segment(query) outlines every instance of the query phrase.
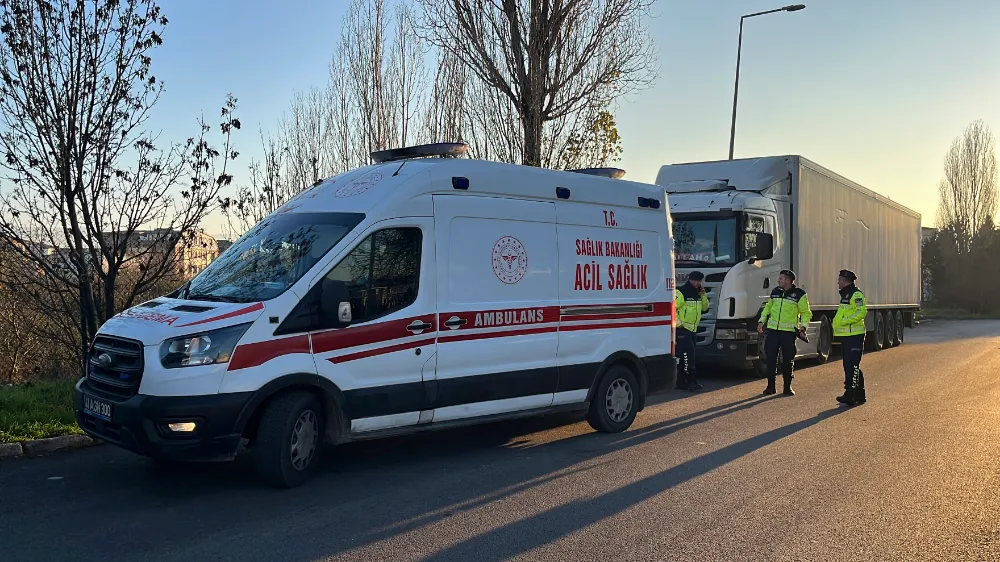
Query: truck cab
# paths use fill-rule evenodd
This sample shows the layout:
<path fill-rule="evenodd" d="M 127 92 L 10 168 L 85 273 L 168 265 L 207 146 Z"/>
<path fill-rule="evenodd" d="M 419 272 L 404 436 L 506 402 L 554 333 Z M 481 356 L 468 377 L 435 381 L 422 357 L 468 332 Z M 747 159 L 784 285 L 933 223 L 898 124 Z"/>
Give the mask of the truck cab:
<path fill-rule="evenodd" d="M 867 301 L 865 346 L 869 352 L 903 344 L 905 326 L 912 328 L 920 303 L 920 214 L 796 154 L 662 166 L 655 181 L 669 196 L 678 284 L 693 270 L 702 271 L 711 306 L 697 332 L 698 363 L 740 369 L 754 368 L 762 375 L 764 368 L 756 326 L 764 305 L 776 285 L 779 272 L 787 268 L 796 272 L 796 284 L 808 293 L 813 318 L 806 327 L 808 341 L 797 340 L 797 357 L 828 360 L 835 342 L 831 322 L 843 298 L 836 284 L 839 269 L 855 270 Z"/>
<path fill-rule="evenodd" d="M 716 163 L 668 165 L 662 167 L 655 182 L 669 194 L 672 228 L 675 244 L 675 265 L 678 285 L 684 283 L 691 272 L 696 270 L 705 274 L 704 285 L 711 304 L 697 331 L 698 360 L 701 364 L 736 370 L 764 370 L 761 344 L 756 327 L 763 305 L 776 284 L 779 271 L 790 267 L 792 249 L 789 219 L 792 202 L 791 189 L 792 177 L 784 162 L 765 159 L 750 161 L 734 161 L 735 165 Z M 798 357 L 817 357 L 819 322 L 813 322 L 806 328 L 811 344 L 798 339 Z"/>

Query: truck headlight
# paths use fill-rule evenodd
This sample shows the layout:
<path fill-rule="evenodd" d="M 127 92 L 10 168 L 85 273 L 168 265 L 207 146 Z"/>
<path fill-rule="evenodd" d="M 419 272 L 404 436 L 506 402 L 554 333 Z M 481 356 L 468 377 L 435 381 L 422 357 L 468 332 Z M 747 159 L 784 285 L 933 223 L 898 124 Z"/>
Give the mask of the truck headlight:
<path fill-rule="evenodd" d="M 747 339 L 747 330 L 740 328 L 738 329 L 716 329 L 715 334 L 715 339 L 722 340 L 743 340 Z"/>
<path fill-rule="evenodd" d="M 248 323 L 203 333 L 189 335 L 164 341 L 160 348 L 160 358 L 162 366 L 167 369 L 225 363 L 229 361 L 238 342 L 251 324 Z"/>

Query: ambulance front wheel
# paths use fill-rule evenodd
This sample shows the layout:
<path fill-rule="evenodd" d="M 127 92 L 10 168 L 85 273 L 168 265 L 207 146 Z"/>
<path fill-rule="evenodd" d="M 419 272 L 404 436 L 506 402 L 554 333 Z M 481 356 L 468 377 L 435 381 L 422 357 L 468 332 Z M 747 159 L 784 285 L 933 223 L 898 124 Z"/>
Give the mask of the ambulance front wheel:
<path fill-rule="evenodd" d="M 592 400 L 586 417 L 591 427 L 598 431 L 608 433 L 619 433 L 630 427 L 636 417 L 637 411 L 636 407 L 639 401 L 640 386 L 633 372 L 623 365 L 615 365 L 610 368 L 601 379 Z"/>
<path fill-rule="evenodd" d="M 257 466 L 261 478 L 270 485 L 283 488 L 292 488 L 308 480 L 318 467 L 321 447 L 323 442 L 324 419 L 322 405 L 312 393 L 298 391 L 278 396 L 266 406 L 258 427 L 256 448 Z"/>

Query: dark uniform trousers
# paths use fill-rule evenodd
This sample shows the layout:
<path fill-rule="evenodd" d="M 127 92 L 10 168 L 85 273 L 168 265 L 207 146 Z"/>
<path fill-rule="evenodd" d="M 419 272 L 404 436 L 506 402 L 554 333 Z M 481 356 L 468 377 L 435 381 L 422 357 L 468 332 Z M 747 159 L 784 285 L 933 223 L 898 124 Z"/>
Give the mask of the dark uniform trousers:
<path fill-rule="evenodd" d="M 777 362 L 780 348 L 782 357 L 781 370 L 782 376 L 787 379 L 791 379 L 793 370 L 794 360 L 796 353 L 796 334 L 792 332 L 768 329 L 765 336 L 766 372 L 768 379 L 776 377 L 778 367 Z"/>
<path fill-rule="evenodd" d="M 854 390 L 856 391 L 865 389 L 864 382 L 864 376 L 860 367 L 863 351 L 865 336 L 863 333 L 857 335 L 845 336 L 841 338 L 843 357 L 843 364 L 845 376 L 845 390 Z"/>
<path fill-rule="evenodd" d="M 676 340 L 678 367 L 678 379 L 683 382 L 689 381 L 695 377 L 697 372 L 695 359 L 696 341 L 696 334 L 682 327 L 677 327 Z"/>

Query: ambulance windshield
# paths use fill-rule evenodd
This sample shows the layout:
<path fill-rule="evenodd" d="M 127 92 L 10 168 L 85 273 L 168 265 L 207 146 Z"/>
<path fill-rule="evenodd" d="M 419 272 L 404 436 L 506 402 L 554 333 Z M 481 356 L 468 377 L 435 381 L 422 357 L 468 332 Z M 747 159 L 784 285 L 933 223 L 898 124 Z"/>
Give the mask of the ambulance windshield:
<path fill-rule="evenodd" d="M 351 213 L 286 213 L 271 216 L 254 226 L 216 260 L 190 282 L 189 286 L 177 292 L 180 299 L 232 302 L 254 302 L 272 299 L 280 295 L 312 268 L 327 252 L 364 219 L 365 214 Z"/>

